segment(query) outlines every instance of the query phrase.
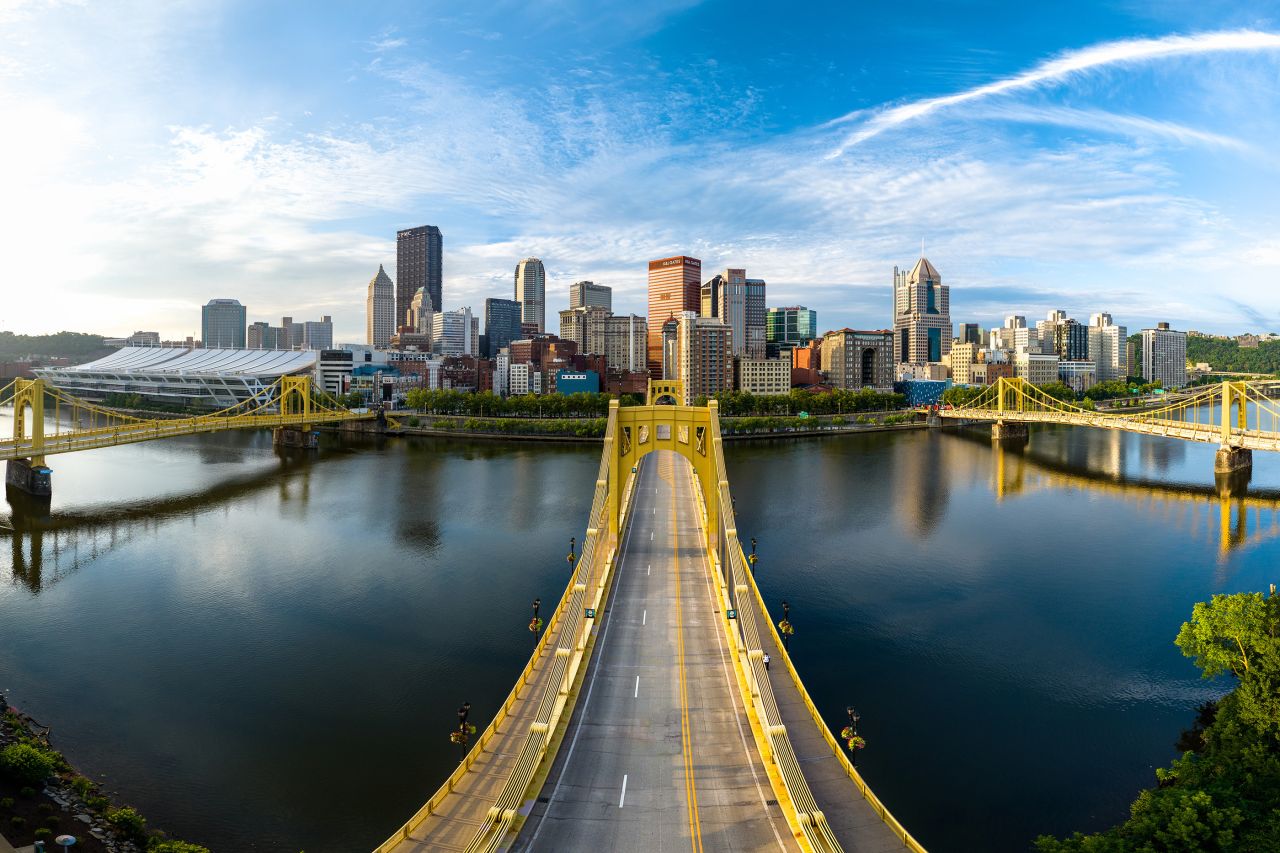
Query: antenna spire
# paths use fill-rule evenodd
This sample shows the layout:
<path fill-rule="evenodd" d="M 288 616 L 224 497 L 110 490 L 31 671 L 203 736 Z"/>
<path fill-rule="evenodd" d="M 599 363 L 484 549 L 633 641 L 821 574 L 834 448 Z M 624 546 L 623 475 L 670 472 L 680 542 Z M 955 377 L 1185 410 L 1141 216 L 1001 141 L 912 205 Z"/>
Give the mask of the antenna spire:
<path fill-rule="evenodd" d="M 922 236 L 921 241 L 921 246 L 920 257 L 923 258 L 925 257 L 925 240 Z"/>

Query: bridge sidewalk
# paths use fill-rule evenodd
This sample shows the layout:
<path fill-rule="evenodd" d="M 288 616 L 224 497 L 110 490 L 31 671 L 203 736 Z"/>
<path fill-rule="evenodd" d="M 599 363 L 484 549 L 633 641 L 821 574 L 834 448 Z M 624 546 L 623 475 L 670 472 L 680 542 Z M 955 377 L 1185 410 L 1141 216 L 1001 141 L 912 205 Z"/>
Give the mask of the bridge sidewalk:
<path fill-rule="evenodd" d="M 763 629 L 760 634 L 761 649 L 772 659 L 769 675 L 776 702 L 792 746 L 814 798 L 843 847 L 850 851 L 901 851 L 904 845 L 865 798 L 832 752 L 789 673 L 772 631 Z M 754 595 L 744 596 L 755 611 L 759 626 L 769 625 L 769 614 L 762 611 Z"/>
<path fill-rule="evenodd" d="M 484 823 L 485 816 L 496 803 L 524 744 L 530 724 L 534 722 L 555 653 L 562 622 L 558 620 L 547 631 L 529 680 L 519 689 L 515 701 L 490 741 L 481 749 L 479 743 L 472 747 L 473 763 L 444 799 L 406 838 L 390 849 L 396 853 L 418 853 L 422 851 L 464 851 Z M 597 547 L 586 587 L 591 590 L 598 584 L 608 550 L 607 543 L 602 541 Z"/>

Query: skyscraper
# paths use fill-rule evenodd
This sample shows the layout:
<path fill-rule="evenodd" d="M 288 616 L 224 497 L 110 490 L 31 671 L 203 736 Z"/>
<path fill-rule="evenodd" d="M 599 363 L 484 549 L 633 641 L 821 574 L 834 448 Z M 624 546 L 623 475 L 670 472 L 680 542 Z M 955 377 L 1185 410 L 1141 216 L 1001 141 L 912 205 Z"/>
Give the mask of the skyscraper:
<path fill-rule="evenodd" d="M 428 225 L 397 231 L 397 285 L 395 290 L 393 334 L 400 325 L 409 325 L 407 313 L 414 295 L 419 288 L 424 288 L 430 299 L 431 311 L 441 312 L 442 300 L 442 234 L 437 226 Z"/>
<path fill-rule="evenodd" d="M 648 367 L 651 378 L 662 379 L 663 352 L 662 329 L 667 320 L 679 316 L 685 311 L 698 312 L 701 301 L 701 263 L 699 259 L 686 256 L 676 256 L 650 261 L 648 267 Z"/>
<path fill-rule="evenodd" d="M 487 298 L 485 302 L 485 334 L 488 340 L 489 351 L 486 356 L 493 359 L 502 348 L 509 346 L 512 341 L 520 339 L 522 316 L 520 303 L 514 300 Z"/>
<path fill-rule="evenodd" d="M 909 273 L 901 272 L 894 266 L 894 328 L 897 350 L 895 357 L 898 363 L 919 365 L 941 361 L 949 353 L 952 337 L 952 328 L 949 313 L 949 288 L 943 285 L 940 274 L 923 255 Z"/>
<path fill-rule="evenodd" d="M 432 341 L 433 351 L 443 356 L 478 356 L 478 318 L 473 317 L 469 306 L 452 311 L 436 313 L 433 317 L 433 325 Z"/>
<path fill-rule="evenodd" d="M 202 338 L 205 348 L 246 348 L 247 310 L 237 299 L 211 299 L 202 309 Z"/>
<path fill-rule="evenodd" d="M 521 304 L 523 322 L 535 324 L 539 333 L 545 332 L 545 267 L 539 258 L 527 258 L 516 264 L 514 280 L 514 299 Z"/>
<path fill-rule="evenodd" d="M 1089 351 L 1088 359 L 1095 363 L 1097 380 L 1101 382 L 1116 380 L 1123 380 L 1129 375 L 1130 365 L 1128 360 L 1127 327 L 1115 325 L 1110 314 L 1104 313 L 1095 313 L 1090 316 L 1088 331 Z"/>
<path fill-rule="evenodd" d="M 380 264 L 378 272 L 369 282 L 366 301 L 367 321 L 367 344 L 376 348 L 385 348 L 389 346 L 390 339 L 396 330 L 395 314 L 396 310 L 396 293 L 395 286 Z"/>
<path fill-rule="evenodd" d="M 972 344 L 976 346 L 981 346 L 983 341 L 983 333 L 980 325 L 976 323 L 963 323 L 960 327 L 960 332 L 957 339 L 962 343 Z"/>
<path fill-rule="evenodd" d="M 414 294 L 406 317 L 407 325 L 412 327 L 414 333 L 430 335 L 433 327 L 433 317 L 435 313 L 432 309 L 429 296 L 423 288 L 419 288 Z"/>
<path fill-rule="evenodd" d="M 767 309 L 766 330 L 766 343 L 771 345 L 790 346 L 798 345 L 817 338 L 816 312 L 803 306 L 793 306 Z"/>
<path fill-rule="evenodd" d="M 611 288 L 603 285 L 598 285 L 591 281 L 577 281 L 570 286 L 569 308 L 602 307 L 611 312 L 612 308 Z"/>
<path fill-rule="evenodd" d="M 1168 322 L 1157 323 L 1157 329 L 1142 329 L 1142 376 L 1149 382 L 1160 381 L 1164 389 L 1177 389 L 1187 384 L 1186 360 L 1186 332 L 1171 330 Z"/>
<path fill-rule="evenodd" d="M 732 329 L 719 319 L 699 317 L 691 313 L 683 313 L 678 320 L 679 375 L 683 388 L 685 405 L 691 405 L 698 396 L 712 397 L 716 392 L 733 390 Z"/>
<path fill-rule="evenodd" d="M 605 321 L 604 353 L 608 369 L 634 373 L 647 370 L 647 323 L 644 318 L 633 314 L 622 316 L 610 316 Z"/>
<path fill-rule="evenodd" d="M 331 349 L 333 345 L 333 328 L 331 316 L 325 314 L 320 321 L 305 321 L 303 325 L 303 335 L 302 346 L 309 350 L 316 350 Z"/>

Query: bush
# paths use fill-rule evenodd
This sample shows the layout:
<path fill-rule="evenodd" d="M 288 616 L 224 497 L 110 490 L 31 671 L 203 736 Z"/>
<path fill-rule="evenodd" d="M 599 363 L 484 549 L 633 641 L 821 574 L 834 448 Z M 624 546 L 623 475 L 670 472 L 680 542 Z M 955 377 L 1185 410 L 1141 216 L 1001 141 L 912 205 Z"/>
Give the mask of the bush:
<path fill-rule="evenodd" d="M 26 825 L 26 820 L 23 816 L 15 815 L 10 818 L 10 823 L 16 830 L 21 828 Z"/>
<path fill-rule="evenodd" d="M 33 787 L 25 786 L 19 790 L 19 795 L 25 798 L 32 798 L 36 796 L 36 791 Z"/>
<path fill-rule="evenodd" d="M 53 805 L 50 803 L 40 803 L 37 807 L 38 811 L 45 814 L 51 814 L 53 811 Z"/>
<path fill-rule="evenodd" d="M 53 830 L 46 827 L 42 827 L 35 830 L 34 835 L 35 839 L 40 840 L 51 839 L 54 834 Z"/>
<path fill-rule="evenodd" d="M 44 823 L 51 828 L 57 828 L 60 823 L 60 818 L 56 815 L 50 815 L 44 819 Z"/>
<path fill-rule="evenodd" d="M 419 426 L 421 422 L 419 417 L 413 416 L 408 419 L 408 425 L 415 428 Z"/>
<path fill-rule="evenodd" d="M 208 849 L 202 846 L 188 842 L 169 839 L 164 840 L 153 838 L 147 848 L 148 853 L 211 853 Z"/>
<path fill-rule="evenodd" d="M 10 797 L 0 798 L 0 807 L 7 810 L 13 808 L 15 802 L 14 798 Z"/>
<path fill-rule="evenodd" d="M 106 817 L 107 822 L 113 827 L 133 839 L 140 841 L 146 838 L 146 820 L 136 811 L 131 806 L 109 811 Z"/>
<path fill-rule="evenodd" d="M 88 797 L 94 787 L 93 783 L 88 778 L 81 776 L 77 776 L 70 783 L 71 788 L 82 798 Z"/>
<path fill-rule="evenodd" d="M 86 806 L 92 810 L 100 813 L 104 811 L 109 804 L 109 800 L 105 797 L 101 796 L 92 796 L 85 799 Z"/>
<path fill-rule="evenodd" d="M 40 748 L 24 743 L 10 744 L 0 751 L 0 771 L 13 780 L 31 785 L 43 783 L 53 772 L 55 763 L 53 757 Z M 35 796 L 33 789 L 29 795 L 24 790 L 23 796 Z"/>

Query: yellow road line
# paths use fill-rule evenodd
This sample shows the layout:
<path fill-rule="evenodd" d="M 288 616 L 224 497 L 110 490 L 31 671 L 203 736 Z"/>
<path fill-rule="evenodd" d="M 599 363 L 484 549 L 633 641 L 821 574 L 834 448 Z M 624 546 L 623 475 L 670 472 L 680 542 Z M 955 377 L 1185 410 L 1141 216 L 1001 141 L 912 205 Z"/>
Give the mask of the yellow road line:
<path fill-rule="evenodd" d="M 702 853 L 703 848 L 697 803 L 696 788 L 693 765 L 693 750 L 689 720 L 684 649 L 679 556 L 679 528 L 675 497 L 676 479 L 674 465 L 668 460 L 669 481 L 672 491 L 672 530 L 674 541 L 674 570 L 676 589 L 677 650 L 682 733 L 682 749 L 685 767 L 686 793 L 693 853 Z"/>

